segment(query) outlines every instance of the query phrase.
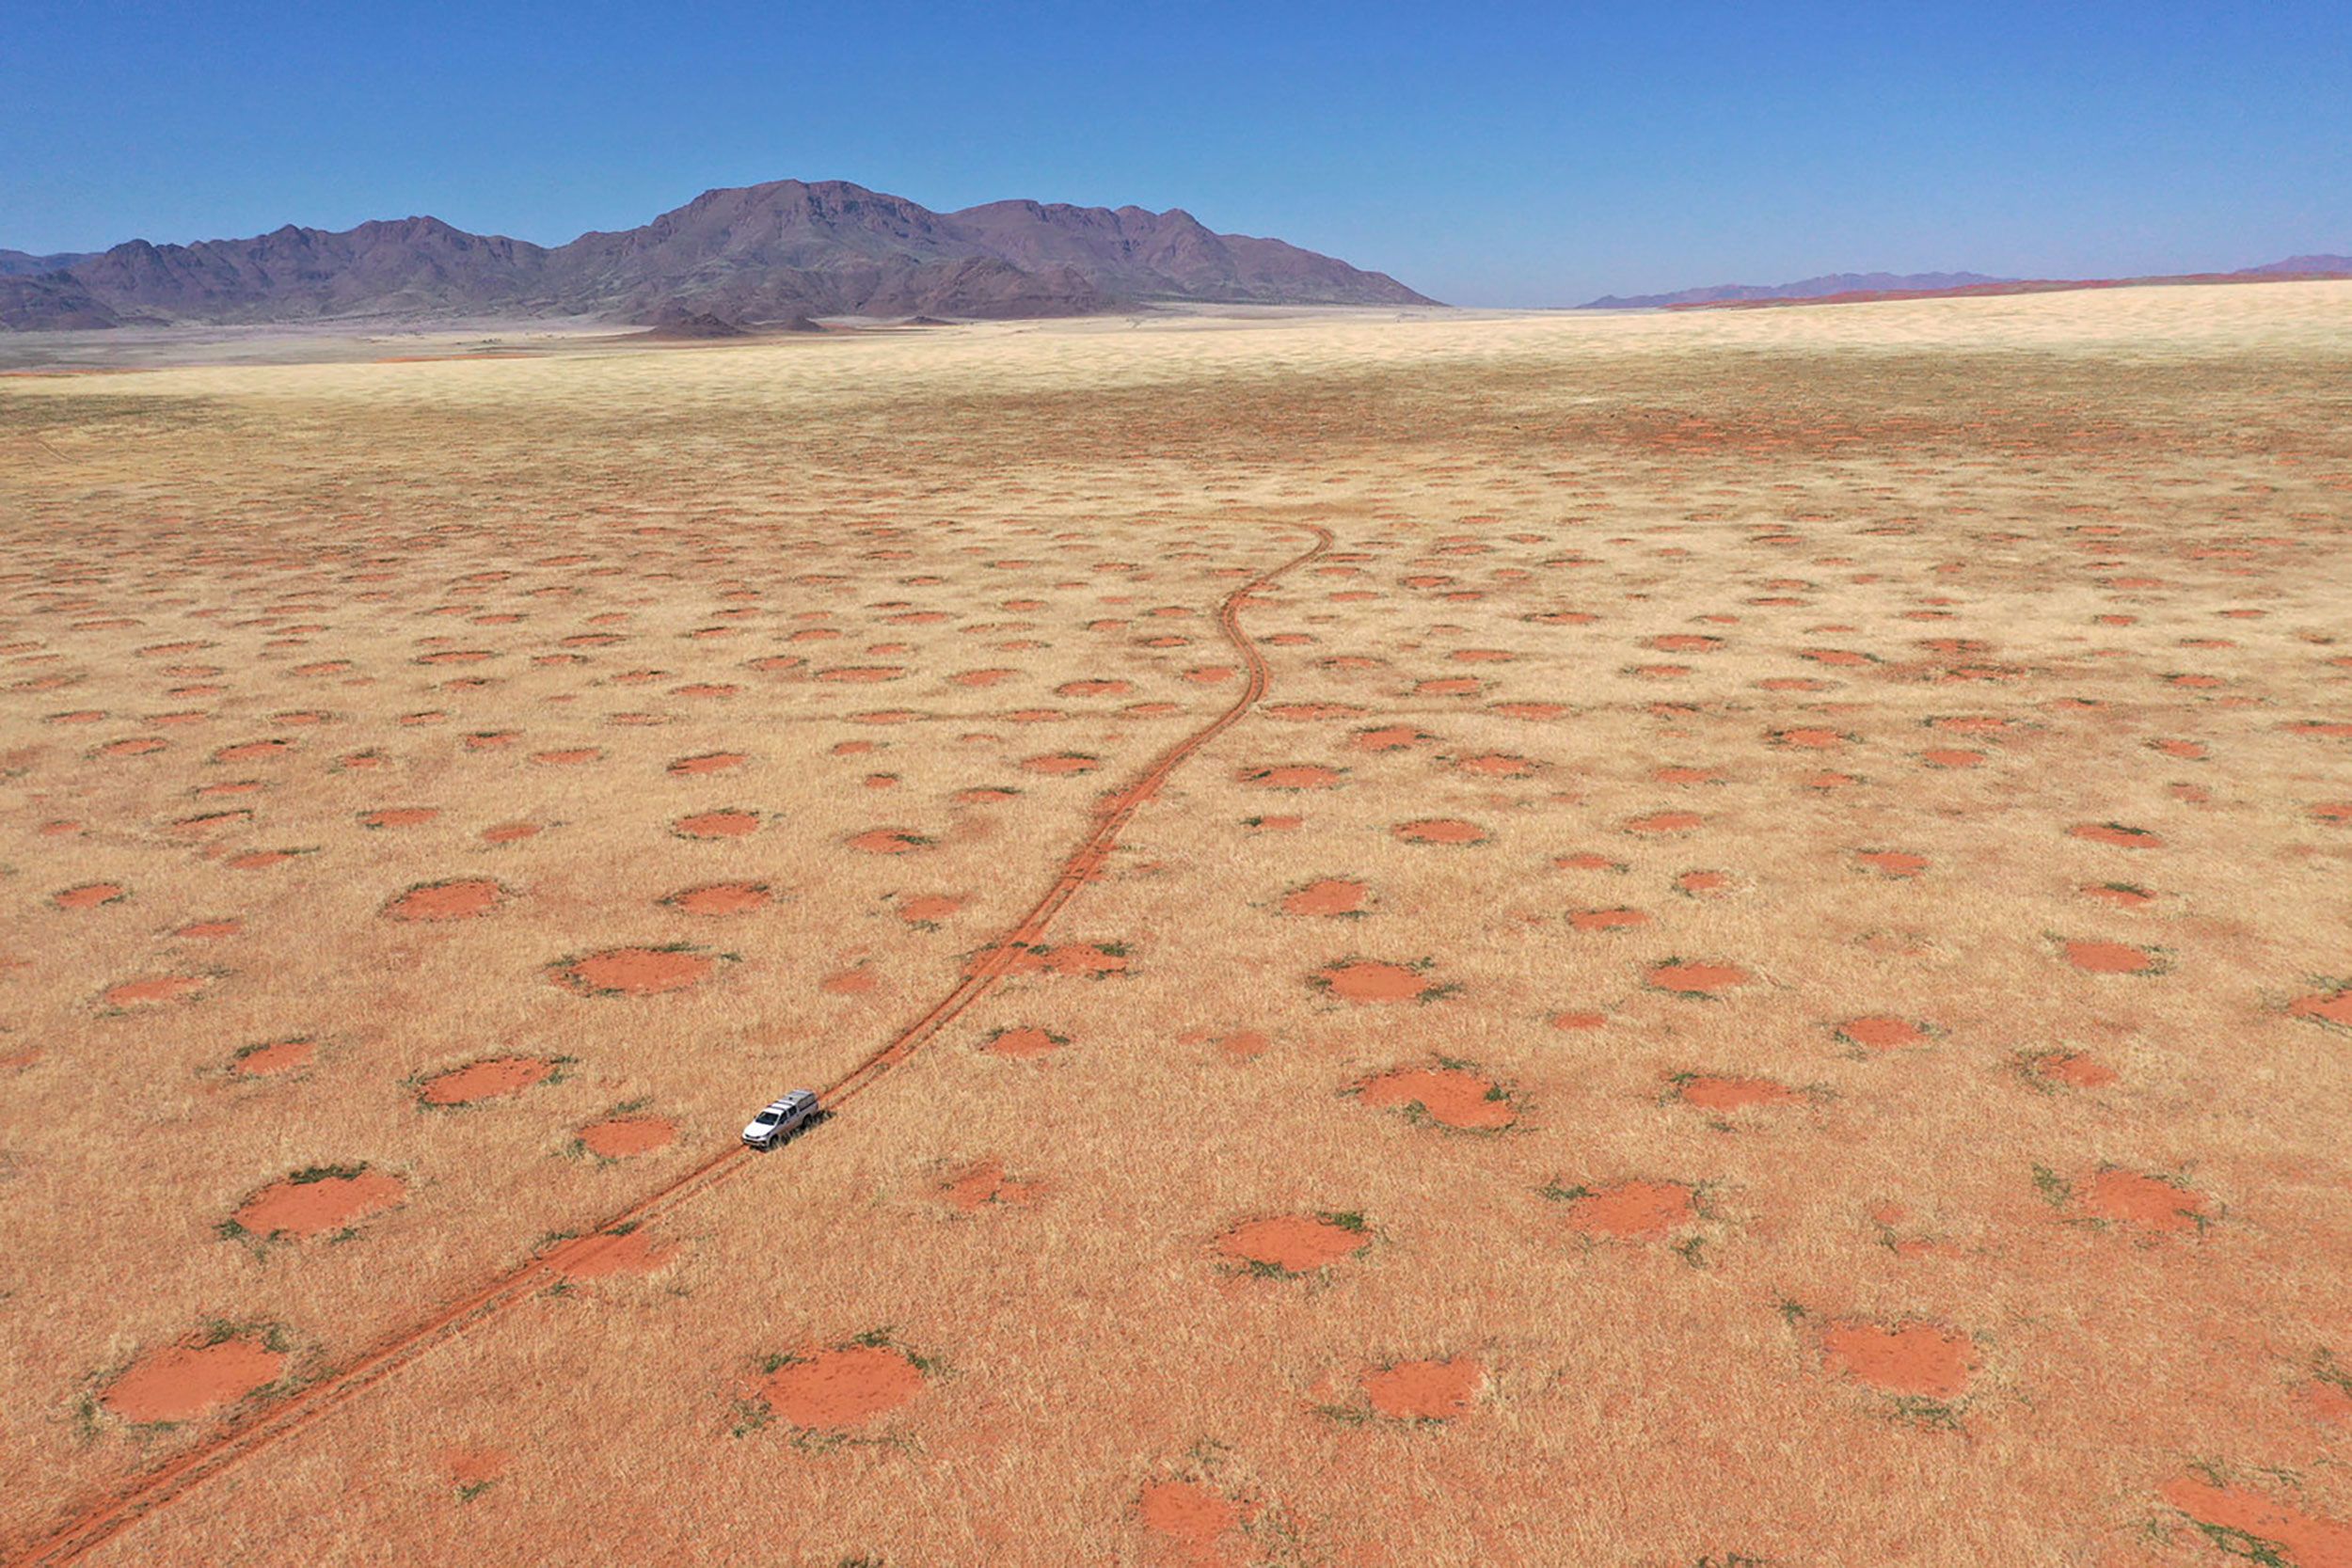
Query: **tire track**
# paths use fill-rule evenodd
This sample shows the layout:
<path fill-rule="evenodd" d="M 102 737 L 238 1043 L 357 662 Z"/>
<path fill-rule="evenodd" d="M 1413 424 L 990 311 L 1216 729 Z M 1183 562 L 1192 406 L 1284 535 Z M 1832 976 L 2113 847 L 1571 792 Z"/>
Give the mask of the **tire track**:
<path fill-rule="evenodd" d="M 584 1235 L 538 1254 L 425 1319 L 373 1345 L 341 1367 L 81 1511 L 72 1520 L 11 1560 L 14 1568 L 49 1568 L 74 1560 L 200 1484 L 305 1428 L 427 1354 L 434 1347 L 516 1304 L 644 1223 L 670 1212 L 750 1167 L 752 1151 L 738 1141 L 596 1225 Z M 1226 709 L 1164 752 L 1136 779 L 1097 802 L 1093 828 L 1065 860 L 1056 881 L 1021 920 L 993 942 L 933 1008 L 818 1093 L 828 1117 L 876 1084 L 992 990 L 1080 891 L 1100 874 L 1130 819 L 1159 792 L 1175 769 L 1262 702 L 1272 679 L 1266 660 L 1242 631 L 1239 616 L 1255 594 L 1329 550 L 1334 535 L 1319 524 L 1291 523 L 1275 526 L 1311 532 L 1316 541 L 1307 549 L 1234 588 L 1218 605 L 1217 628 L 1242 657 L 1248 675 L 1244 689 Z"/>

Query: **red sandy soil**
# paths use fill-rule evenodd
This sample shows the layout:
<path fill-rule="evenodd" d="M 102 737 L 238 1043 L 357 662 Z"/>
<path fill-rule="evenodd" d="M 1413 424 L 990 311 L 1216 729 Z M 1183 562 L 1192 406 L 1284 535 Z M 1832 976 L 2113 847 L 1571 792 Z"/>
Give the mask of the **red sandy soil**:
<path fill-rule="evenodd" d="M 61 891 L 52 895 L 52 901 L 56 907 L 66 910 L 82 910 L 95 908 L 119 901 L 128 896 L 128 889 L 119 882 L 94 882 Z"/>
<path fill-rule="evenodd" d="M 1823 1335 L 1823 1354 L 1830 1368 L 1885 1392 L 1941 1400 L 1950 1400 L 1963 1394 L 1976 1376 L 1977 1365 L 1974 1343 L 1965 1334 L 1927 1323 L 1913 1323 L 1891 1329 L 1866 1323 L 1842 1323 L 1832 1325 Z"/>
<path fill-rule="evenodd" d="M 1662 1236 L 1696 1218 L 1693 1189 L 1680 1182 L 1631 1180 L 1596 1190 L 1573 1200 L 1567 1212 L 1570 1227 L 1583 1233 L 1620 1239 L 1645 1239 Z"/>
<path fill-rule="evenodd" d="M 153 1353 L 137 1362 L 112 1384 L 100 1400 L 106 1409 L 127 1420 L 142 1423 L 186 1420 L 215 1407 L 235 1402 L 278 1380 L 288 1359 L 255 1338 L 232 1337 L 207 1345 L 183 1345 Z"/>
<path fill-rule="evenodd" d="M 1359 959 L 1339 963 L 1321 972 L 1319 976 L 1332 996 L 1353 1003 L 1393 1003 L 1421 1000 L 1435 988 L 1421 972 L 1409 966 L 1376 960 Z"/>
<path fill-rule="evenodd" d="M 1355 914 L 1364 911 L 1370 892 L 1363 882 L 1343 879 L 1326 879 L 1300 887 L 1284 895 L 1279 906 L 1284 913 L 1298 916 L 1324 916 Z"/>
<path fill-rule="evenodd" d="M 854 835 L 847 841 L 850 847 L 866 853 L 891 855 L 912 852 L 928 847 L 928 840 L 908 829 L 874 829 Z"/>
<path fill-rule="evenodd" d="M 2342 1027 L 2352 1028 L 2352 989 L 2341 989 L 2329 991 L 2313 993 L 2297 998 L 2287 1006 L 2291 1015 Z"/>
<path fill-rule="evenodd" d="M 1604 909 L 1570 911 L 1565 918 L 1572 928 L 1581 931 L 1599 931 L 1635 928 L 1651 923 L 1651 916 L 1643 911 L 1628 908 Z"/>
<path fill-rule="evenodd" d="M 1024 1026 L 1006 1029 L 995 1034 L 986 1041 L 984 1048 L 992 1053 L 1016 1059 L 1031 1059 L 1049 1054 L 1060 1048 L 1066 1041 L 1041 1027 Z"/>
<path fill-rule="evenodd" d="M 2064 957 L 2074 967 L 2088 973 L 2106 974 L 2141 974 L 2154 973 L 2163 967 L 2161 958 L 2148 950 L 2111 941 L 2087 940 L 2068 940 L 2063 945 Z"/>
<path fill-rule="evenodd" d="M 1205 1486 L 1191 1481 L 1172 1481 L 1151 1483 L 1143 1488 L 1138 1503 L 1139 1517 L 1147 1533 L 1167 1542 L 1182 1560 L 1194 1568 L 1213 1568 L 1232 1560 L 1224 1542 L 1244 1523 L 1244 1514 L 1234 1502 Z"/>
<path fill-rule="evenodd" d="M 2076 1196 L 2077 1207 L 2087 1215 L 2162 1233 L 2186 1233 L 2196 1231 L 2205 1212 L 2203 1202 L 2197 1195 L 2162 1179 L 2121 1168 L 2102 1169 L 2082 1185 Z"/>
<path fill-rule="evenodd" d="M 915 925 L 930 926 L 946 920 L 962 909 L 965 901 L 960 897 L 945 895 L 927 895 L 902 900 L 898 906 L 897 912 L 901 920 Z"/>
<path fill-rule="evenodd" d="M 716 958 L 686 950 L 650 947 L 621 947 L 609 949 L 563 963 L 552 972 L 556 982 L 582 994 L 640 996 L 658 994 L 689 988 L 707 978 L 718 966 Z"/>
<path fill-rule="evenodd" d="M 1917 876 L 1931 863 L 1926 856 L 1909 852 L 1875 850 L 1859 852 L 1856 857 L 1858 863 L 1891 878 L 1906 879 Z"/>
<path fill-rule="evenodd" d="M 2318 1517 L 2246 1487 L 2221 1485 L 2201 1477 L 2185 1476 L 2165 1483 L 2160 1494 L 2164 1501 L 2201 1524 L 2269 1544 L 2283 1550 L 2292 1568 L 2352 1568 L 2352 1525 Z M 2232 1548 L 2233 1556 L 2252 1557 L 2252 1553 Z M 2276 1554 L 2255 1560 L 2278 1561 Z"/>
<path fill-rule="evenodd" d="M 1880 1015 L 1852 1019 L 1837 1026 L 1836 1034 L 1856 1045 L 1878 1051 L 1893 1050 L 1923 1043 L 1931 1037 L 1931 1029 L 1917 1022 L 1895 1017 Z"/>
<path fill-rule="evenodd" d="M 304 1182 L 286 1178 L 266 1187 L 241 1205 L 232 1217 L 247 1231 L 264 1238 L 285 1235 L 300 1239 L 342 1229 L 359 1219 L 398 1205 L 406 1194 L 406 1183 L 398 1177 L 381 1171 L 364 1170 L 351 1177 L 334 1176 Z"/>
<path fill-rule="evenodd" d="M 290 1039 L 262 1045 L 244 1053 L 235 1060 L 233 1070 L 243 1076 L 273 1076 L 297 1070 L 311 1064 L 316 1054 L 315 1043 L 308 1039 Z"/>
<path fill-rule="evenodd" d="M 1449 1420 L 1468 1411 L 1485 1379 L 1484 1368 L 1475 1360 L 1465 1357 L 1446 1360 L 1406 1361 L 1364 1374 L 1361 1385 L 1375 1412 L 1393 1419 L 1434 1421 Z"/>
<path fill-rule="evenodd" d="M 511 1463 L 511 1454 L 501 1449 L 466 1447 L 446 1449 L 438 1456 L 437 1468 L 450 1485 L 462 1489 L 483 1487 L 503 1476 Z"/>
<path fill-rule="evenodd" d="M 1294 764 L 1244 771 L 1239 777 L 1244 784 L 1259 787 L 1282 790 L 1325 789 L 1334 787 L 1340 783 L 1342 775 L 1339 769 L 1320 765 Z"/>
<path fill-rule="evenodd" d="M 1311 1215 L 1287 1215 L 1244 1223 L 1217 1239 L 1217 1251 L 1228 1259 L 1274 1267 L 1290 1274 L 1308 1274 L 1362 1251 L 1370 1243 L 1369 1235 Z"/>
<path fill-rule="evenodd" d="M 501 884 L 491 879 L 465 879 L 421 886 L 397 896 L 383 908 L 387 918 L 406 922 L 443 922 L 475 917 L 489 912 L 505 895 Z"/>
<path fill-rule="evenodd" d="M 714 752 L 677 759 L 669 765 L 668 772 L 678 775 L 699 775 L 727 771 L 742 766 L 749 759 L 745 753 Z"/>
<path fill-rule="evenodd" d="M 887 1346 L 854 1344 L 819 1352 L 787 1364 L 759 1382 L 757 1392 L 778 1418 L 795 1427 L 828 1432 L 856 1428 L 909 1402 L 922 1389 L 922 1371 L 901 1353 Z"/>
<path fill-rule="evenodd" d="M 446 1072 L 424 1082 L 419 1096 L 426 1103 L 443 1107 L 469 1104 L 485 1100 L 516 1094 L 548 1079 L 556 1071 L 556 1063 L 538 1058 L 510 1057 L 482 1061 Z"/>
<path fill-rule="evenodd" d="M 102 1004 L 108 1008 L 128 1008 L 187 1001 L 202 993 L 214 983 L 211 977 L 200 975 L 161 975 L 140 978 L 117 984 L 102 994 Z"/>
<path fill-rule="evenodd" d="M 1269 1037 L 1262 1032 L 1254 1030 L 1242 1030 L 1227 1035 L 1217 1042 L 1219 1050 L 1230 1059 L 1237 1062 L 1251 1060 L 1263 1054 L 1272 1043 Z"/>
<path fill-rule="evenodd" d="M 1516 1118 L 1516 1109 L 1508 1100 L 1489 1097 L 1496 1085 L 1492 1080 L 1472 1071 L 1455 1069 L 1398 1069 L 1368 1081 L 1361 1086 L 1360 1097 L 1367 1105 L 1388 1108 L 1420 1104 L 1431 1120 L 1451 1128 L 1486 1131 L 1509 1126 Z"/>
<path fill-rule="evenodd" d="M 2029 1059 L 2026 1065 L 2031 1073 L 2042 1079 L 2077 1088 L 2104 1087 L 2116 1082 L 2119 1075 L 2113 1069 L 2090 1056 L 2078 1053 L 2060 1052 L 2042 1054 Z"/>
<path fill-rule="evenodd" d="M 1031 1205 L 1044 1190 L 1044 1183 L 1034 1181 L 1016 1181 L 1008 1179 L 1001 1160 L 990 1159 L 977 1164 L 940 1185 L 941 1199 L 953 1208 L 968 1213 L 993 1204 L 1021 1207 Z"/>
<path fill-rule="evenodd" d="M 1398 824 L 1393 831 L 1396 837 L 1406 842 L 1455 846 L 1483 844 L 1488 835 L 1485 830 L 1474 823 L 1453 818 L 1433 818 Z"/>
<path fill-rule="evenodd" d="M 649 1153 L 669 1146 L 675 1140 L 675 1125 L 661 1117 L 634 1115 L 611 1118 L 581 1128 L 578 1140 L 590 1153 L 605 1159 L 620 1159 Z"/>
<path fill-rule="evenodd" d="M 670 895 L 662 902 L 686 913 L 701 916 L 725 916 L 742 914 L 766 907 L 771 902 L 771 895 L 766 884 L 750 882 L 723 882 L 699 886 Z"/>

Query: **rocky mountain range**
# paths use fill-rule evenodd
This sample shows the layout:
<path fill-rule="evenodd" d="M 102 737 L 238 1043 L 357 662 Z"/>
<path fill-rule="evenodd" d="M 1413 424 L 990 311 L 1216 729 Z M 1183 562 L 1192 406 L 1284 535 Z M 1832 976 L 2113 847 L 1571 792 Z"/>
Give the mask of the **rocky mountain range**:
<path fill-rule="evenodd" d="M 1604 296 L 1577 308 L 1591 309 L 1664 309 L 1680 306 L 1750 300 L 1819 297 L 1865 291 L 1928 290 L 2008 281 L 1985 275 L 1967 272 L 1897 275 L 1876 272 L 1830 274 L 1777 285 L 1725 284 L 1634 296 Z"/>
<path fill-rule="evenodd" d="M 2288 277 L 2352 277 L 2352 256 L 2308 254 L 2231 272 L 2126 278 L 2064 279 L 2017 279 L 1965 272 L 1893 275 L 1883 273 L 1824 275 L 1778 285 L 1721 285 L 1634 296 L 1607 295 L 1576 308 L 1581 309 L 1685 309 L 1807 300 L 1826 302 L 2043 292 L 2141 284 L 2257 280 Z"/>
<path fill-rule="evenodd" d="M 711 191 L 636 230 L 588 233 L 560 247 L 466 232 L 429 216 L 373 222 L 337 232 L 290 226 L 252 238 L 162 245 L 135 239 L 99 254 L 38 257 L 0 250 L 0 326 L 17 330 L 89 328 L 138 324 L 568 316 L 657 325 L 697 317 L 752 326 L 821 316 L 1026 317 L 1083 314 L 1170 301 L 1292 305 L 1422 305 L 1435 303 L 1389 277 L 1272 239 L 1214 233 L 1186 212 L 1001 201 L 944 214 L 848 182 L 787 181 Z"/>

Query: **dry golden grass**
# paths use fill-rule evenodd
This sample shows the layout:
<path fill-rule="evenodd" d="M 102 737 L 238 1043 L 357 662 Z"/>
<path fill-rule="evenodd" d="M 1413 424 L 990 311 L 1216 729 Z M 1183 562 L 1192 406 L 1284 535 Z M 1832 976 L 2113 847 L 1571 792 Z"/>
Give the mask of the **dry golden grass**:
<path fill-rule="evenodd" d="M 592 1561 L 1493 1563 L 2342 1564 L 2352 1560 L 2345 1063 L 2352 1049 L 2352 657 L 2344 559 L 2352 482 L 2352 286 L 2276 284 L 1672 317 L 1078 323 L 895 338 L 426 364 L 275 366 L 0 382 L 8 966 L 0 970 L 9 1325 L 0 1341 L 1 1544 L 32 1549 L 101 1501 L 720 1151 L 762 1100 L 844 1073 L 926 1011 L 1055 879 L 1101 796 L 1226 707 L 1243 682 L 1217 603 L 1329 529 L 1334 544 L 1241 610 L 1273 679 L 1263 703 L 1182 766 L 1051 933 L 1124 958 L 1109 974 L 1016 973 L 816 1134 L 662 1212 L 602 1262 L 476 1324 L 102 1542 L 88 1562 Z M 278 1381 L 165 1421 L 135 1420 L 147 1384 L 215 1338 Z M 338 1192 L 364 1165 L 373 1203 L 305 1237 L 227 1227 L 275 1182 Z M 469 1107 L 421 1103 L 437 1073 L 512 1058 L 557 1069 Z M 587 994 L 550 965 L 677 944 L 616 970 L 681 984 L 643 997 Z M 1244 1257 L 1277 1219 L 1334 1259 L 1297 1275 Z M 707 916 L 663 900 L 714 884 L 757 884 Z M 681 837 L 680 822 L 731 810 L 746 835 Z"/>

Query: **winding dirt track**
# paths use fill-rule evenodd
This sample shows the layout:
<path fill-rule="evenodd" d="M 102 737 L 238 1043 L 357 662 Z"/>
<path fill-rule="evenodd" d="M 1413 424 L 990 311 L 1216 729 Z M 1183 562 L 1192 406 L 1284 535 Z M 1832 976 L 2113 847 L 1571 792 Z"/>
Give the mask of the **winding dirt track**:
<path fill-rule="evenodd" d="M 61 1528 L 10 1560 L 20 1568 L 69 1563 L 210 1479 L 312 1423 L 477 1323 L 497 1315 L 628 1233 L 749 1168 L 749 1148 L 735 1141 L 668 1183 L 604 1220 L 578 1240 L 561 1243 L 365 1350 L 351 1361 L 88 1506 Z M 1334 543 L 1330 530 L 1309 523 L 1275 525 L 1314 534 L 1313 546 L 1234 589 L 1219 603 L 1216 624 L 1247 665 L 1248 682 L 1232 705 L 1161 753 L 1137 778 L 1098 801 L 1093 828 L 1065 861 L 1056 881 L 1021 920 L 993 942 L 935 1006 L 819 1094 L 829 1117 L 837 1113 L 990 991 L 1083 887 L 1100 873 L 1129 820 L 1160 790 L 1173 770 L 1262 701 L 1270 684 L 1270 668 L 1241 629 L 1240 614 L 1255 593 L 1324 554 Z"/>

